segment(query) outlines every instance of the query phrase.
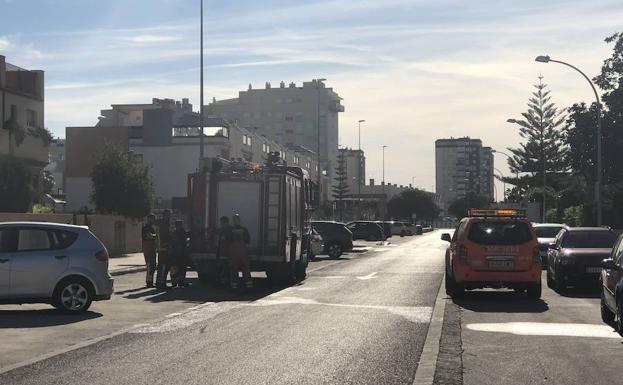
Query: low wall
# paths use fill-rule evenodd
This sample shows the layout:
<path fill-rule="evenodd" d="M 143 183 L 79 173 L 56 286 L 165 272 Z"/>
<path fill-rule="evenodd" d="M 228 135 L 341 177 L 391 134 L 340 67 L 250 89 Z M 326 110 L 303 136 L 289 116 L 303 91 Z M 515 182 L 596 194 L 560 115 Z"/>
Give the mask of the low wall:
<path fill-rule="evenodd" d="M 46 222 L 70 224 L 87 225 L 92 232 L 104 243 L 110 255 L 117 255 L 137 252 L 141 252 L 141 222 L 120 216 L 108 215 L 89 215 L 85 216 L 81 214 L 60 214 L 62 213 L 48 214 L 14 213 L 0 213 L 0 222 L 17 221 L 25 221 Z"/>

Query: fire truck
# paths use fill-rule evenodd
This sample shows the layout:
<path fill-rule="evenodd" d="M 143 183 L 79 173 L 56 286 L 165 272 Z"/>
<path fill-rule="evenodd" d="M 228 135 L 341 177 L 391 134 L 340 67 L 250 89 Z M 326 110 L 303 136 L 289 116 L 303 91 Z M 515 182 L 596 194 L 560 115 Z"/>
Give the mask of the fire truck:
<path fill-rule="evenodd" d="M 216 282 L 227 266 L 227 256 L 218 253 L 218 233 L 219 219 L 226 215 L 230 220 L 235 213 L 240 215 L 242 225 L 248 229 L 251 238 L 248 247 L 251 271 L 264 271 L 269 279 L 292 284 L 305 278 L 308 261 L 308 251 L 311 232 L 311 212 L 318 202 L 317 186 L 312 181 L 306 171 L 298 167 L 288 167 L 279 158 L 279 153 L 270 153 L 266 165 L 259 165 L 244 161 L 229 161 L 219 158 L 206 158 L 202 165 L 202 170 L 188 176 L 188 200 L 190 204 L 191 244 L 191 257 L 201 282 Z"/>

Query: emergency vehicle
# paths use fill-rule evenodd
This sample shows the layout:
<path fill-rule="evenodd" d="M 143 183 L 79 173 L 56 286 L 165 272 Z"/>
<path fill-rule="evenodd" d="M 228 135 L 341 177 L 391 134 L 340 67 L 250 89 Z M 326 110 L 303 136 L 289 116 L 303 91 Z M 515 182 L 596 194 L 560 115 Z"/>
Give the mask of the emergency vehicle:
<path fill-rule="evenodd" d="M 308 250 L 311 231 L 311 213 L 318 200 L 316 184 L 311 181 L 306 171 L 298 167 L 288 167 L 279 158 L 279 153 L 270 153 L 266 166 L 243 161 L 233 162 L 218 158 L 204 159 L 202 170 L 188 176 L 188 194 L 190 205 L 191 241 L 191 258 L 202 282 L 216 282 L 227 265 L 227 257 L 218 253 L 218 236 L 219 218 L 226 216 L 231 220 L 234 214 L 240 214 L 242 225 L 248 229 L 250 237 L 248 248 L 251 271 L 265 271 L 268 278 L 293 283 L 305 278 L 308 261 Z"/>
<path fill-rule="evenodd" d="M 467 217 L 460 221 L 452 237 L 447 233 L 442 234 L 441 239 L 450 242 L 445 256 L 446 268 L 446 293 L 453 297 L 460 297 L 466 289 L 489 288 L 510 288 L 518 292 L 526 291 L 529 298 L 536 299 L 541 298 L 541 261 L 537 238 L 532 224 L 526 217 L 524 211 L 516 209 L 470 209 Z"/>

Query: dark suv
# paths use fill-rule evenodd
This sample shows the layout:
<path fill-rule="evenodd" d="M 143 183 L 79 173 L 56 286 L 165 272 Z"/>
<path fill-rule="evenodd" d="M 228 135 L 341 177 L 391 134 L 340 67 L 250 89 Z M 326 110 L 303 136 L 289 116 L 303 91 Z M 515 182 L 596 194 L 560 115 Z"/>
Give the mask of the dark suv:
<path fill-rule="evenodd" d="M 350 251 L 353 247 L 353 235 L 351 231 L 345 227 L 343 223 L 328 221 L 313 221 L 312 224 L 313 229 L 317 231 L 321 235 L 324 242 L 324 252 L 332 258 L 339 258 L 343 252 Z"/>
<path fill-rule="evenodd" d="M 602 260 L 609 257 L 617 236 L 612 230 L 600 227 L 580 227 L 578 228 L 565 228 L 559 232 L 548 251 L 547 282 L 548 286 L 562 292 L 570 285 L 577 285 L 585 283 L 597 283 L 601 273 Z"/>
<path fill-rule="evenodd" d="M 374 222 L 368 221 L 357 221 L 346 224 L 347 229 L 348 229 L 352 232 L 354 240 L 363 239 L 363 240 L 374 241 L 385 240 L 387 239 L 383 229 L 380 225 Z"/>

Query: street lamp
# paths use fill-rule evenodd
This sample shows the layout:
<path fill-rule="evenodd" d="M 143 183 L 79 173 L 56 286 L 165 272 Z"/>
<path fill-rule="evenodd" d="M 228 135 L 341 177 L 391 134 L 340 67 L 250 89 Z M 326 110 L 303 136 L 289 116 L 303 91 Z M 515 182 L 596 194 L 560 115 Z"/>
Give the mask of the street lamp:
<path fill-rule="evenodd" d="M 506 201 L 506 190 L 505 183 L 504 179 L 503 174 L 498 168 L 494 168 L 494 172 L 495 171 L 499 174 L 498 177 L 503 183 L 503 197 L 505 203 Z"/>
<path fill-rule="evenodd" d="M 544 155 L 543 153 L 542 163 L 543 181 L 542 202 L 542 222 L 545 222 L 546 216 L 546 160 Z M 508 124 L 509 123 L 516 124 L 520 124 L 521 126 L 521 122 L 515 119 L 510 118 L 512 119 L 507 119 Z"/>
<path fill-rule="evenodd" d="M 320 153 L 321 148 L 320 123 L 320 84 L 327 79 L 321 78 L 316 80 L 317 100 L 317 181 L 319 192 L 321 185 L 321 168 L 320 164 L 321 160 Z"/>
<path fill-rule="evenodd" d="M 362 175 L 362 167 L 361 163 L 362 159 L 361 148 L 361 123 L 366 121 L 364 119 L 360 119 L 359 121 L 358 119 L 358 143 L 359 155 L 358 176 L 358 194 L 360 197 L 361 193 Z"/>
<path fill-rule="evenodd" d="M 595 197 L 597 212 L 596 214 L 597 218 L 597 226 L 601 226 L 602 222 L 602 203 L 601 198 L 602 164 L 602 135 L 601 110 L 602 108 L 599 96 L 593 83 L 588 76 L 576 67 L 568 63 L 561 61 L 552 59 L 546 55 L 536 56 L 535 61 L 543 63 L 547 63 L 552 62 L 561 64 L 569 67 L 580 73 L 587 81 L 593 90 L 597 103 L 597 171 L 596 169 L 597 176 L 595 184 Z"/>
<path fill-rule="evenodd" d="M 385 155 L 385 149 L 389 146 L 383 145 L 382 148 L 382 185 L 383 205 L 387 204 L 386 203 L 385 190 L 385 158 L 384 153 Z M 383 221 L 385 218 L 385 208 L 384 206 L 383 213 Z"/>
<path fill-rule="evenodd" d="M 199 134 L 199 144 L 200 148 L 199 155 L 199 169 L 201 166 L 201 162 L 204 157 L 204 133 L 203 129 L 204 123 L 204 86 L 203 47 L 203 0 L 200 0 L 200 99 Z"/>
<path fill-rule="evenodd" d="M 498 150 L 492 149 L 491 152 L 493 153 L 497 153 L 501 154 L 505 156 L 509 159 L 513 159 L 510 155 L 504 152 Z M 517 167 L 515 170 L 517 185 L 516 183 L 517 191 L 519 192 L 519 176 L 519 172 Z M 519 198 L 519 193 L 518 196 Z"/>

